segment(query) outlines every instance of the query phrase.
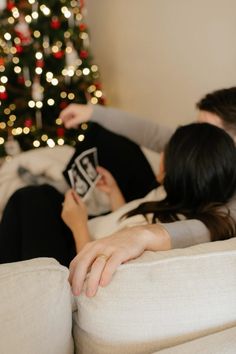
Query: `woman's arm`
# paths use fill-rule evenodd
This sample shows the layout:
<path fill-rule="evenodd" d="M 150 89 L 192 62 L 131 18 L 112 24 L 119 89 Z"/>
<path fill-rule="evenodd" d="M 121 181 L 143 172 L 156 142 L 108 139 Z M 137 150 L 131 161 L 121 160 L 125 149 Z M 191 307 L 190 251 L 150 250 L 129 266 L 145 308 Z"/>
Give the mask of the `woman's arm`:
<path fill-rule="evenodd" d="M 77 253 L 91 240 L 88 229 L 88 220 L 87 209 L 85 205 L 81 199 L 74 190 L 71 189 L 66 192 L 62 210 L 61 216 L 66 225 L 69 227 L 73 235 L 75 243 Z"/>
<path fill-rule="evenodd" d="M 82 122 L 91 120 L 96 122 L 110 130 L 118 134 L 120 134 L 134 141 L 139 145 L 146 147 L 157 152 L 161 152 L 170 138 L 173 132 L 173 130 L 146 119 L 139 118 L 134 115 L 118 109 L 106 107 L 99 105 L 91 105 L 71 104 L 61 112 L 60 117 L 67 128 L 75 127 Z"/>
<path fill-rule="evenodd" d="M 96 185 L 96 188 L 100 189 L 102 192 L 106 193 L 109 198 L 110 202 L 111 211 L 114 211 L 118 209 L 126 203 L 125 199 L 116 181 L 110 172 L 104 168 L 98 165 L 97 170 L 100 175 L 100 179 L 98 181 Z"/>

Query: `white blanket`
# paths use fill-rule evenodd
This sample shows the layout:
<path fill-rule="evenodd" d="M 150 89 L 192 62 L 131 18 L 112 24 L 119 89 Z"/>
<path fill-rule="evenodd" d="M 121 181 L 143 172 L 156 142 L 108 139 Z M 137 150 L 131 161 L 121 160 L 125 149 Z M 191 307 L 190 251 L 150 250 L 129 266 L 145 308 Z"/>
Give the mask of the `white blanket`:
<path fill-rule="evenodd" d="M 48 147 L 44 147 L 24 152 L 4 162 L 0 169 L 0 218 L 1 218 L 3 210 L 10 196 L 18 189 L 27 185 L 27 184 L 19 175 L 18 171 L 19 167 L 23 167 L 29 170 L 33 174 L 45 177 L 45 181 L 54 185 L 63 194 L 68 187 L 62 174 L 62 172 L 74 152 L 74 148 L 70 146 L 66 145 L 64 146 L 57 146 L 52 149 Z"/>
<path fill-rule="evenodd" d="M 0 168 L 0 219 L 1 219 L 4 208 L 9 198 L 16 190 L 30 184 L 25 182 L 20 176 L 18 172 L 19 167 L 22 167 L 28 170 L 34 175 L 41 176 L 41 181 L 52 185 L 62 193 L 63 193 L 69 188 L 62 173 L 74 152 L 74 148 L 65 144 L 64 146 L 57 146 L 53 148 L 44 147 L 23 152 L 15 157 L 5 162 Z M 90 215 L 100 215 L 105 212 L 109 211 L 109 200 L 106 195 L 95 188 L 86 201 L 87 208 Z M 155 173 L 157 173 L 159 164 L 159 155 L 147 149 L 143 148 L 143 152 L 151 165 Z"/>

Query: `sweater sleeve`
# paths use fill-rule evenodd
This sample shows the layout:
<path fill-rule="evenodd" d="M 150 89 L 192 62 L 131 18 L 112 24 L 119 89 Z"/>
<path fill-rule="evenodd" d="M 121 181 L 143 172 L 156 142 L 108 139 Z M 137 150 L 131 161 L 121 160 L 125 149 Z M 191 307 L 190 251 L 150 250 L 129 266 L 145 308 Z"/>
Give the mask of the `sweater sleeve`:
<path fill-rule="evenodd" d="M 206 242 L 210 242 L 211 240 L 209 231 L 205 224 L 198 220 L 189 219 L 189 220 L 176 221 L 171 223 L 163 223 L 162 226 L 166 229 L 170 236 L 171 240 L 172 248 L 183 248 Z M 236 223 L 236 195 L 227 203 L 226 207 L 222 207 L 221 210 L 226 213 L 230 212 L 230 215 Z"/>
<path fill-rule="evenodd" d="M 99 105 L 95 105 L 91 119 L 96 122 L 115 133 L 120 134 L 132 140 L 139 145 L 143 146 L 157 152 L 162 152 L 166 144 L 169 140 L 173 132 L 172 129 L 162 126 L 155 122 L 150 121 L 145 119 L 139 118 L 131 114 L 115 108 L 105 107 Z"/>
<path fill-rule="evenodd" d="M 209 231 L 205 225 L 201 221 L 197 220 L 189 219 L 190 220 L 177 221 L 170 223 L 161 224 L 167 231 L 170 236 L 171 240 L 171 248 L 175 249 L 176 248 L 183 248 L 206 242 L 210 242 L 210 235 Z"/>

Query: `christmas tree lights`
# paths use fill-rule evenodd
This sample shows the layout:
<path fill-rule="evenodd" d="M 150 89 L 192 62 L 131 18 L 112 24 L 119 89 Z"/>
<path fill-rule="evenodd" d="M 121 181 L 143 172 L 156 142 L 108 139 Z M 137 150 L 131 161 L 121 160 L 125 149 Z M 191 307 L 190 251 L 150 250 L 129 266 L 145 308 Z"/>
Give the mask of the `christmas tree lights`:
<path fill-rule="evenodd" d="M 83 124 L 79 130 L 65 130 L 61 122 L 58 118 L 60 111 L 70 103 L 105 103 L 99 79 L 99 73 L 97 65 L 93 64 L 89 49 L 89 37 L 87 25 L 84 21 L 84 6 L 83 1 L 70 0 L 2 0 L 0 6 L 0 137 L 0 156 L 4 156 L 6 153 L 15 154 L 19 151 L 19 144 L 23 150 L 45 146 L 53 147 L 57 144 L 61 146 L 65 143 L 74 145 L 83 138 L 83 131 L 87 126 Z M 9 148 L 12 142 L 18 142 L 10 153 Z"/>

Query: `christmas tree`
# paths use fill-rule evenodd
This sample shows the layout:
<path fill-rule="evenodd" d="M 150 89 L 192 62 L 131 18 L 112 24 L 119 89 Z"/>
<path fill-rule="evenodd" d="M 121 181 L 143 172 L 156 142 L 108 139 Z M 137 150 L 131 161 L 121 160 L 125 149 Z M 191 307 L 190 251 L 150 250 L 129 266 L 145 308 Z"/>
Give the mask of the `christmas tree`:
<path fill-rule="evenodd" d="M 103 96 L 99 79 L 98 67 L 92 63 L 92 58 L 89 49 L 89 39 L 88 28 L 84 21 L 84 6 L 83 1 L 69 0 L 1 0 L 0 5 L 0 136 L 0 156 L 17 153 L 17 146 L 24 150 L 30 149 L 41 146 L 52 146 L 65 144 L 75 145 L 83 136 L 79 130 L 64 130 L 62 123 L 58 118 L 60 111 L 72 102 L 81 103 L 91 102 L 92 104 L 103 103 Z M 86 125 L 82 125 L 80 129 L 85 129 Z M 10 153 L 9 148 L 14 147 Z"/>

